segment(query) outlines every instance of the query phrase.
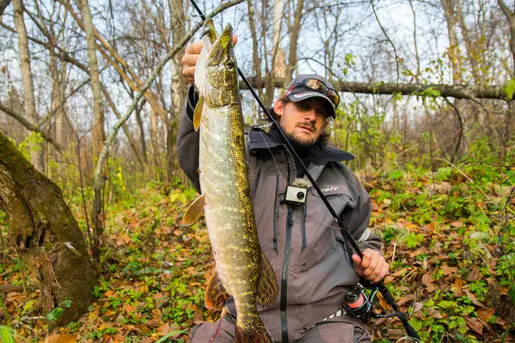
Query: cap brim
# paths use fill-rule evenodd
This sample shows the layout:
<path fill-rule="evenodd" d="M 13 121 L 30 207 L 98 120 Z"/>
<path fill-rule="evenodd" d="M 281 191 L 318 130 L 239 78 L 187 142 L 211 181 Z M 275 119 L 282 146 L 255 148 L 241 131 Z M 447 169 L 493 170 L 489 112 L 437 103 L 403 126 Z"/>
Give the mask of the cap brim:
<path fill-rule="evenodd" d="M 306 92 L 292 93 L 287 96 L 290 101 L 294 102 L 298 102 L 307 99 L 316 97 L 325 99 L 330 105 L 331 111 L 330 116 L 334 118 L 336 117 L 335 108 L 334 104 L 333 103 L 328 97 L 323 94 L 319 92 L 313 91 L 304 91 Z"/>

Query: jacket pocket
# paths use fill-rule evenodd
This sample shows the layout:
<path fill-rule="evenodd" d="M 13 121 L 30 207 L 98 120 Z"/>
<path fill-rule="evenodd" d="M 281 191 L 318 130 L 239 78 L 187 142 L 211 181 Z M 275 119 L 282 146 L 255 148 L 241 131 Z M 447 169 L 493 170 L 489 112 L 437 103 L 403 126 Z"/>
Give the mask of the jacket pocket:
<path fill-rule="evenodd" d="M 302 225 L 303 244 L 299 260 L 294 268 L 300 272 L 310 269 L 321 263 L 328 257 L 338 249 L 341 249 L 341 244 L 335 239 L 340 229 L 335 220 L 316 191 L 312 188 L 309 193 L 306 203 L 306 211 Z M 324 194 L 337 215 L 344 211 L 347 206 L 355 207 L 355 202 L 349 193 L 341 193 L 347 188 L 344 186 L 334 186 L 327 189 Z"/>

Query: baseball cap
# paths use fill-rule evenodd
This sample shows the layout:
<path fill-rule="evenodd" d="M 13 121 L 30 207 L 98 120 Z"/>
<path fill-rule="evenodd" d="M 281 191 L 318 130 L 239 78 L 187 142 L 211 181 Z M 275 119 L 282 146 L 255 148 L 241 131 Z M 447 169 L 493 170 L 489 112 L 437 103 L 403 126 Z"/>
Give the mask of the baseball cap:
<path fill-rule="evenodd" d="M 298 102 L 310 98 L 316 97 L 325 99 L 329 104 L 330 111 L 329 115 L 335 119 L 336 114 L 335 110 L 339 104 L 340 100 L 338 93 L 330 82 L 322 76 L 315 74 L 301 74 L 294 79 L 288 86 L 286 91 L 283 97 L 288 97 L 289 100 L 293 102 Z"/>

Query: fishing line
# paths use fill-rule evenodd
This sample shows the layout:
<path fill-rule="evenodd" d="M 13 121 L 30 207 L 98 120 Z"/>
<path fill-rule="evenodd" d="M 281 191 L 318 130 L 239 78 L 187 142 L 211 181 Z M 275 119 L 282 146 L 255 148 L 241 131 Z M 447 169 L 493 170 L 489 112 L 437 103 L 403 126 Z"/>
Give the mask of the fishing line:
<path fill-rule="evenodd" d="M 341 229 L 342 234 L 350 244 L 358 256 L 363 260 L 363 254 L 356 239 L 352 236 L 347 228 L 334 210 L 310 173 L 295 150 L 282 129 L 261 100 L 239 67 L 237 69 L 238 73 L 257 102 L 268 118 L 278 130 L 281 136 L 287 149 L 297 162 L 315 190 Z M 395 314 L 400 320 L 409 336 L 414 338 L 420 341 L 420 338 L 412 326 L 408 322 L 405 313 L 400 312 L 393 296 L 384 284 L 384 280 L 382 280 L 376 284 L 367 284 L 371 288 L 375 288 L 379 290 L 387 302 L 392 308 Z M 207 19 L 196 3 L 195 0 L 190 0 L 190 1 L 203 20 Z"/>

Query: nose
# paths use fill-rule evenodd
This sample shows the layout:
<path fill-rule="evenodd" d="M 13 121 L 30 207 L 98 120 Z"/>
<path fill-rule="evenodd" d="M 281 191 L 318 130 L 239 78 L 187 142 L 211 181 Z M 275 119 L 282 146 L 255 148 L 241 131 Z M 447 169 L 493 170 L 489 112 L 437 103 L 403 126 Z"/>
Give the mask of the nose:
<path fill-rule="evenodd" d="M 303 119 L 305 121 L 314 121 L 316 117 L 316 111 L 314 109 L 310 109 L 310 110 L 303 112 L 302 120 Z"/>

